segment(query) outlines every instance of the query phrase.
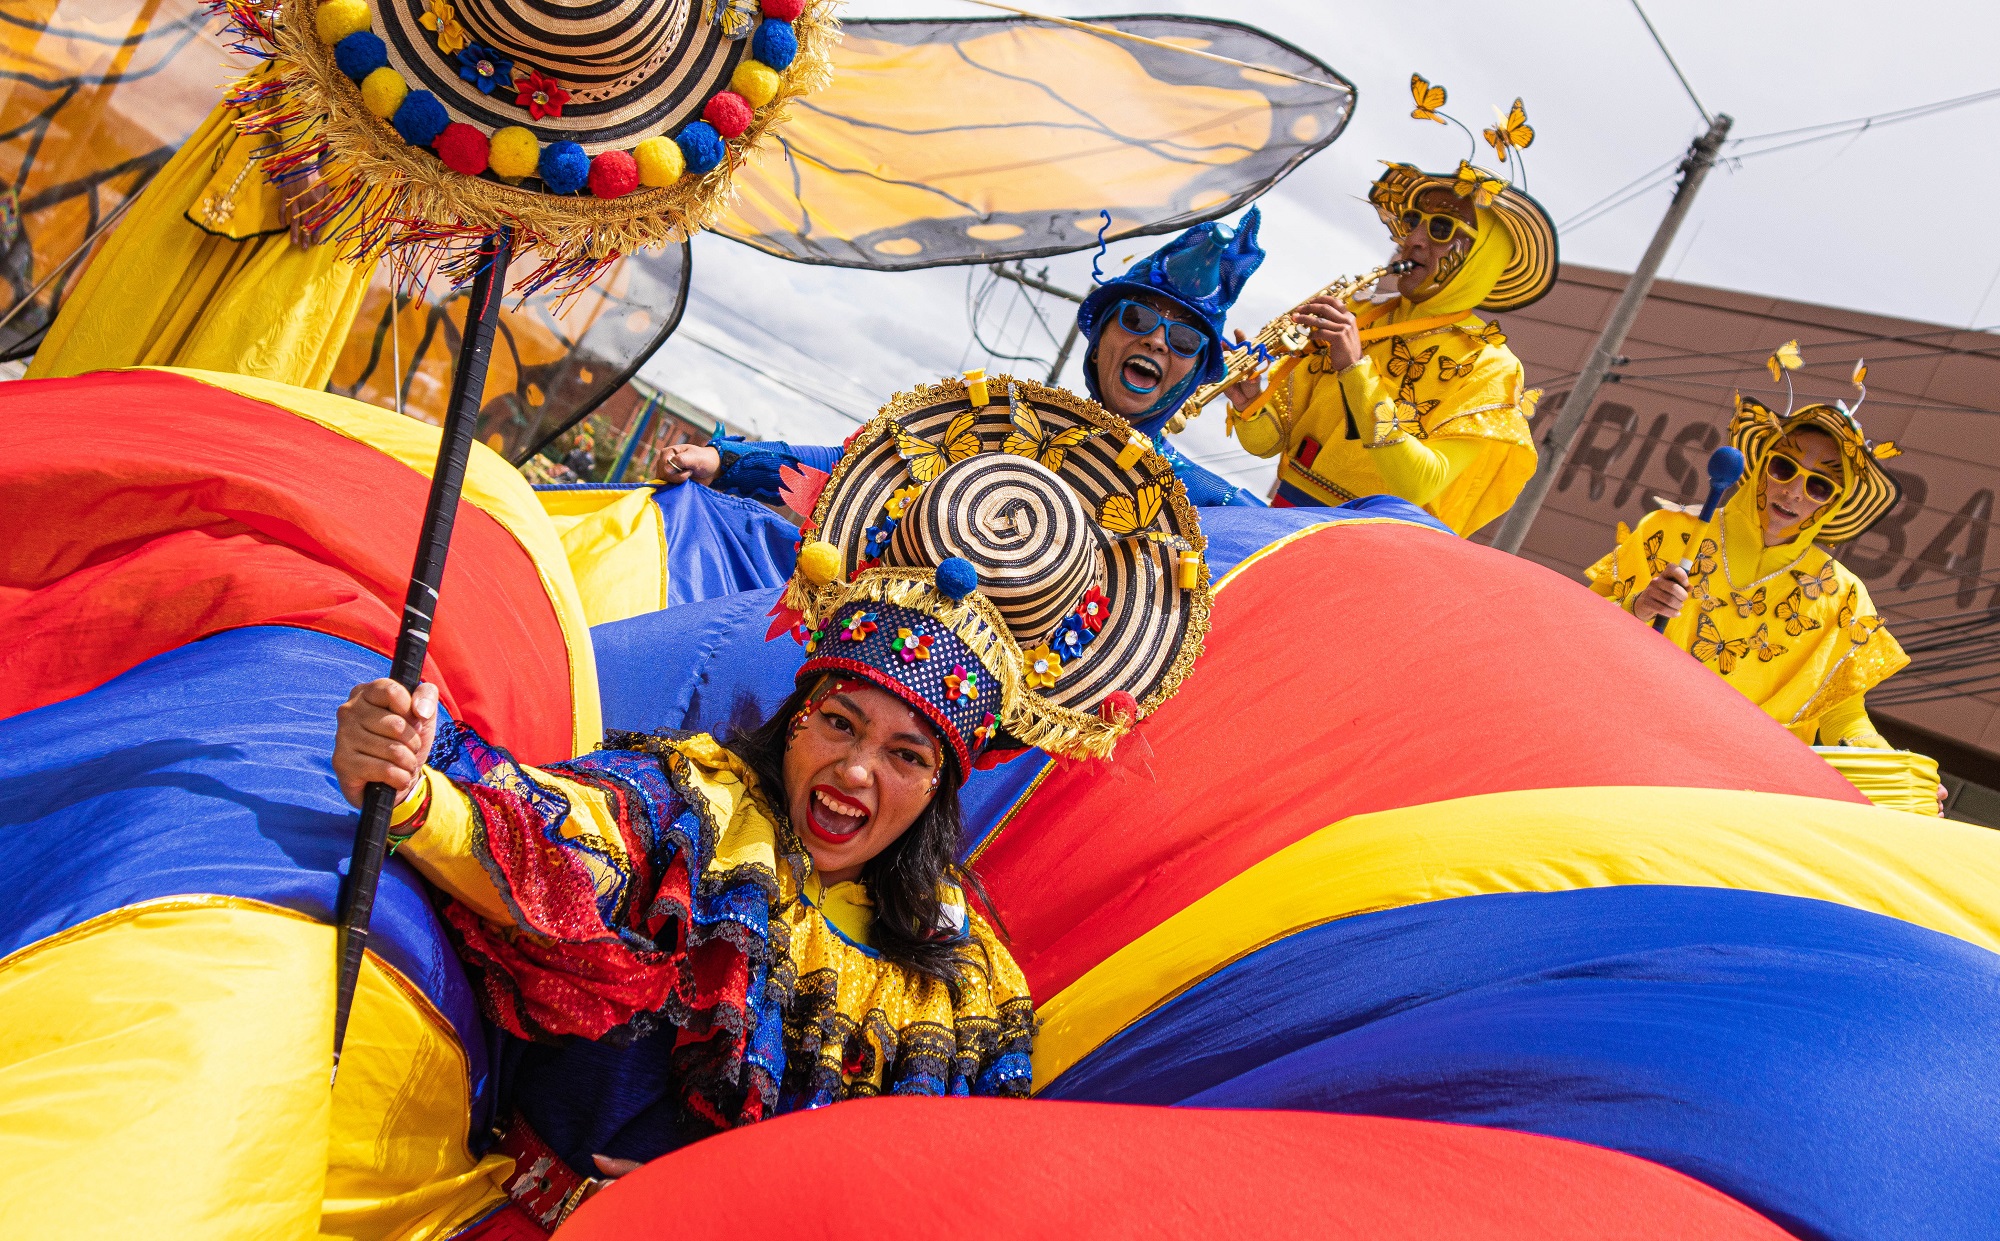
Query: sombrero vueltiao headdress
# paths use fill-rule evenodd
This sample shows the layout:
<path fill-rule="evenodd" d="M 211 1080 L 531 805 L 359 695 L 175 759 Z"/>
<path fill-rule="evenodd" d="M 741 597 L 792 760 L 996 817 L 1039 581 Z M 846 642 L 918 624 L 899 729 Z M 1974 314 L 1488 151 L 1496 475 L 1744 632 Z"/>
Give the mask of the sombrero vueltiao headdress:
<path fill-rule="evenodd" d="M 1524 174 L 1523 151 L 1534 141 L 1534 129 L 1527 124 L 1522 100 L 1516 99 L 1507 115 L 1496 115 L 1496 124 L 1482 131 L 1485 139 L 1510 175 L 1506 180 L 1464 159 L 1453 174 L 1427 173 L 1407 163 L 1386 163 L 1385 172 L 1370 186 L 1369 201 L 1399 243 L 1407 230 L 1402 219 L 1429 190 L 1448 190 L 1477 211 L 1487 211 L 1512 242 L 1513 253 L 1491 292 L 1478 305 L 1479 310 L 1504 311 L 1527 306 L 1546 294 L 1556 279 L 1559 263 L 1556 227 L 1543 207 L 1512 181 L 1516 173 Z M 1457 125 L 1478 150 L 1471 130 L 1443 110 L 1447 90 L 1413 73 L 1410 87 L 1415 101 L 1412 118 Z"/>
<path fill-rule="evenodd" d="M 1827 434 L 1839 448 L 1848 485 L 1829 514 L 1818 526 L 1813 538 L 1829 544 L 1845 543 L 1858 537 L 1901 502 L 1901 486 L 1881 463 L 1902 454 L 1893 442 L 1875 442 L 1866 437 L 1856 415 L 1866 396 L 1866 363 L 1857 362 L 1852 379 L 1859 397 L 1851 410 L 1844 401 L 1814 403 L 1793 411 L 1790 371 L 1803 365 L 1796 340 L 1781 346 L 1766 363 L 1775 378 L 1782 376 L 1788 391 L 1787 410 L 1782 414 L 1738 392 L 1729 431 L 1730 442 L 1745 456 L 1747 485 L 1760 478 L 1771 450 L 1782 438 L 1800 429 L 1813 429 Z"/>
<path fill-rule="evenodd" d="M 1123 734 L 1173 694 L 1200 653 L 1208 625 L 1210 596 L 1198 520 L 1168 462 L 1122 420 L 1064 390 L 1002 376 L 970 383 L 948 381 L 897 396 L 851 440 L 837 469 L 810 507 L 797 571 L 778 607 L 775 631 L 791 628 L 809 647 L 800 679 L 826 673 L 857 675 L 894 692 L 930 717 L 964 771 L 984 752 L 1035 746 L 1066 757 L 1108 757 Z"/>
<path fill-rule="evenodd" d="M 274 6 L 251 0 L 216 0 L 251 49 L 279 62 L 274 72 L 246 80 L 230 98 L 247 112 L 238 128 L 278 139 L 263 155 L 266 172 L 280 182 L 318 173 L 328 192 L 301 222 L 358 259 L 386 247 L 444 253 L 508 226 L 519 249 L 536 248 L 542 265 L 518 287 L 579 286 L 619 255 L 703 228 L 722 211 L 734 172 L 791 101 L 828 81 L 832 0 L 289 0 Z"/>

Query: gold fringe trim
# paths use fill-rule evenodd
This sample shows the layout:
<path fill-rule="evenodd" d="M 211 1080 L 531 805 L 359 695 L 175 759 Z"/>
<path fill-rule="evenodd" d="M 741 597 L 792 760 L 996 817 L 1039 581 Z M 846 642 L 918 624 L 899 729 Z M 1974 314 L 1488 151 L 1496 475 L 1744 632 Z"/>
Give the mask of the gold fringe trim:
<path fill-rule="evenodd" d="M 608 261 L 640 247 L 659 247 L 711 226 L 726 211 L 735 177 L 767 132 L 786 122 L 792 102 L 832 81 L 831 49 L 840 36 L 832 11 L 837 0 L 815 0 L 793 24 L 800 48 L 773 102 L 757 110 L 743 136 L 725 143 L 725 159 L 714 171 L 660 188 L 642 189 L 616 199 L 554 195 L 454 173 L 431 150 L 412 147 L 388 123 L 366 110 L 358 86 L 336 68 L 332 50 L 318 41 L 315 25 L 316 0 L 285 0 L 273 50 L 284 63 L 281 91 L 259 102 L 259 112 L 290 108 L 306 116 L 314 137 L 325 140 L 329 156 L 319 175 L 331 198 L 354 186 L 364 187 L 325 239 L 348 247 L 347 257 L 358 259 L 388 248 L 439 247 L 438 232 L 485 235 L 507 226 L 515 231 L 517 252 L 533 247 L 547 265 Z M 239 123 L 255 129 L 255 115 Z"/>

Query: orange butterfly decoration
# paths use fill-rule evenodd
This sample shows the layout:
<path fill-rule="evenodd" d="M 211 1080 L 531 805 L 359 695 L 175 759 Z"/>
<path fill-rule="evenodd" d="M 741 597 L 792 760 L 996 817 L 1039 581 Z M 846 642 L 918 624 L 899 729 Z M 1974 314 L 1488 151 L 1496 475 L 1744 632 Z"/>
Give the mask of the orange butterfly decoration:
<path fill-rule="evenodd" d="M 1441 125 L 1447 123 L 1437 112 L 1445 105 L 1447 95 L 1445 87 L 1431 83 L 1419 74 L 1412 73 L 1410 83 L 1411 93 L 1416 106 L 1411 114 L 1413 119 L 1433 121 Z"/>
<path fill-rule="evenodd" d="M 1800 611 L 1797 605 L 1802 596 L 1801 590 L 1795 589 L 1792 593 L 1774 605 L 1773 614 L 1775 619 L 1784 623 L 1788 634 L 1795 637 L 1821 627 L 1821 621 Z"/>
<path fill-rule="evenodd" d="M 1442 356 L 1438 358 L 1437 374 L 1440 381 L 1449 382 L 1464 374 L 1469 374 L 1473 368 L 1475 356 L 1469 356 L 1461 361 Z"/>
<path fill-rule="evenodd" d="M 1754 615 L 1763 615 L 1766 610 L 1766 592 L 1764 587 L 1759 586 L 1753 595 L 1747 597 L 1732 589 L 1729 593 L 1731 602 L 1738 616 L 1744 618 Z"/>
<path fill-rule="evenodd" d="M 1811 574 L 1797 569 L 1791 570 L 1792 575 L 1798 581 L 1799 589 L 1807 600 L 1816 600 L 1822 597 L 1831 595 L 1838 586 L 1838 576 L 1832 560 L 1828 560 L 1818 574 Z"/>
<path fill-rule="evenodd" d="M 1666 562 L 1659 555 L 1664 539 L 1664 531 L 1656 531 L 1645 540 L 1643 547 L 1649 576 L 1657 576 L 1667 568 Z"/>
<path fill-rule="evenodd" d="M 1506 183 L 1461 160 L 1455 179 L 1454 190 L 1458 197 L 1471 199 L 1476 207 L 1489 207 L 1506 187 Z"/>
<path fill-rule="evenodd" d="M 1497 158 L 1504 163 L 1508 160 L 1510 151 L 1525 150 L 1534 140 L 1535 130 L 1527 123 L 1522 99 L 1517 97 L 1508 113 L 1503 117 L 1499 117 L 1497 108 L 1498 125 L 1482 130 L 1482 135 L 1494 150 Z"/>
<path fill-rule="evenodd" d="M 1402 386 L 1406 388 L 1422 378 L 1431 360 L 1438 352 L 1438 346 L 1433 346 L 1418 354 L 1413 354 L 1404 336 L 1391 337 L 1391 355 L 1387 364 L 1389 374 L 1402 382 Z"/>
<path fill-rule="evenodd" d="M 1713 664 L 1725 675 L 1732 673 L 1740 659 L 1751 651 L 1751 639 L 1741 638 L 1724 640 L 1711 618 L 1705 612 L 1698 620 L 1696 637 L 1689 650 L 1700 662 Z"/>
<path fill-rule="evenodd" d="M 1766 663 L 1786 653 L 1789 648 L 1769 642 L 1767 636 L 1768 624 L 1760 624 L 1758 628 L 1746 641 L 1761 663 Z"/>

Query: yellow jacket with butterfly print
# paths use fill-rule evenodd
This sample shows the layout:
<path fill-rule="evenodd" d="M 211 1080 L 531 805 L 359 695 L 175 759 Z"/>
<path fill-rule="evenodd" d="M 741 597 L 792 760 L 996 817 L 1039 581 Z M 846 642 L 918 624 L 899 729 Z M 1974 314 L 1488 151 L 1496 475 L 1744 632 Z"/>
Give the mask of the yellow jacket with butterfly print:
<path fill-rule="evenodd" d="M 1718 526 L 1696 548 L 1687 607 L 1667 625 L 1666 636 L 1701 661 L 1809 745 L 1825 727 L 1825 742 L 1886 746 L 1864 714 L 1862 695 L 1910 662 L 1877 615 L 1864 583 L 1807 538 L 1777 547 L 1764 548 L 1756 530 L 1754 499 L 1746 487 L 1720 512 Z M 1633 532 L 1621 526 L 1618 546 L 1585 572 L 1592 589 L 1628 610 L 1654 576 L 1688 555 L 1687 545 L 1701 524 L 1695 515 L 1665 509 L 1648 515 Z"/>
<path fill-rule="evenodd" d="M 1264 411 L 1238 428 L 1245 448 L 1257 456 L 1283 455 L 1279 471 L 1281 497 L 1330 505 L 1373 494 L 1394 494 L 1420 505 L 1461 535 L 1470 535 L 1506 511 L 1535 470 L 1536 455 L 1527 423 L 1538 393 L 1526 389 L 1523 368 L 1496 328 L 1469 314 L 1459 322 L 1366 340 L 1361 361 L 1343 371 L 1331 371 L 1323 355 L 1307 359 L 1275 393 Z M 1428 306 L 1400 303 L 1377 320 L 1422 322 Z"/>

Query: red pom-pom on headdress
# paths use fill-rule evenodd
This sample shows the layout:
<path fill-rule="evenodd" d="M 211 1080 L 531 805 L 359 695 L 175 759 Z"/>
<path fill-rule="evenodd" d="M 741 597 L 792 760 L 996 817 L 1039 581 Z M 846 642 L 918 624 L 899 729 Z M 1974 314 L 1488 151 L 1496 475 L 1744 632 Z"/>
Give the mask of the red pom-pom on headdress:
<path fill-rule="evenodd" d="M 447 126 L 432 143 L 434 150 L 445 165 L 453 171 L 465 176 L 478 176 L 487 170 L 490 141 L 486 134 L 471 124 L 456 122 Z"/>
<path fill-rule="evenodd" d="M 796 20 L 804 9 L 804 0 L 763 0 L 762 11 L 767 18 L 788 22 Z"/>
<path fill-rule="evenodd" d="M 747 100 L 732 91 L 723 91 L 711 98 L 703 109 L 702 118 L 727 140 L 738 137 L 746 130 L 752 119 L 752 110 Z"/>
<path fill-rule="evenodd" d="M 631 192 L 639 186 L 639 171 L 636 159 L 624 150 L 608 150 L 596 155 L 591 161 L 588 183 L 591 193 L 598 199 L 613 199 Z"/>

